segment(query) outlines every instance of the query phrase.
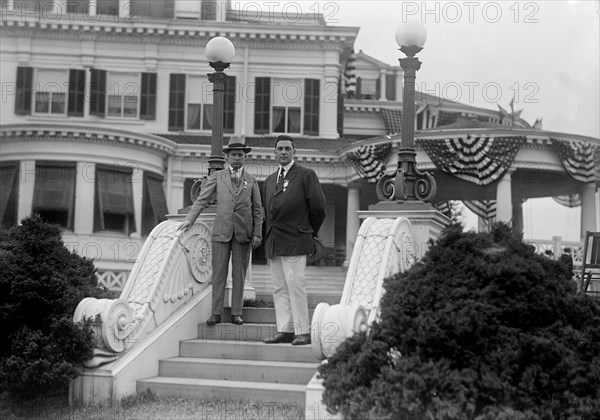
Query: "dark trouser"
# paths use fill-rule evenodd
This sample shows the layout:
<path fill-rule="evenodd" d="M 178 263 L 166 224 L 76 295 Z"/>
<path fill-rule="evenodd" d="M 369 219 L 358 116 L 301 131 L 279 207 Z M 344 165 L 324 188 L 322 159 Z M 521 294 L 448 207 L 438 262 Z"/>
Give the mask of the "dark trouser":
<path fill-rule="evenodd" d="M 212 313 L 220 315 L 223 309 L 225 292 L 227 281 L 228 267 L 230 256 L 232 261 L 232 302 L 231 315 L 241 315 L 242 311 L 244 290 L 245 277 L 249 262 L 250 242 L 244 243 L 239 243 L 234 239 L 228 242 L 220 242 L 212 241 L 212 267 L 213 271 L 212 284 Z"/>

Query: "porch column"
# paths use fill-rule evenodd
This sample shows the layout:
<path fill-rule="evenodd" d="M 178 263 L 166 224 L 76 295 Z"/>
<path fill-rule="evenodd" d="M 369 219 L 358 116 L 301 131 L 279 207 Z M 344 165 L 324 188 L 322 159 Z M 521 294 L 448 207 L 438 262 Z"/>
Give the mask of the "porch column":
<path fill-rule="evenodd" d="M 360 208 L 359 198 L 360 194 L 359 185 L 358 183 L 351 183 L 348 185 L 347 208 L 346 239 L 346 255 L 344 263 L 344 266 L 348 266 L 352 255 L 353 249 L 360 226 L 358 212 Z"/>
<path fill-rule="evenodd" d="M 130 237 L 134 238 L 141 238 L 142 232 L 142 216 L 143 194 L 143 170 L 138 169 L 134 169 L 131 178 L 134 209 L 134 215 L 135 221 L 136 231 L 130 234 Z"/>
<path fill-rule="evenodd" d="M 381 101 L 385 101 L 387 100 L 386 95 L 386 71 L 383 67 L 382 69 L 380 69 L 380 84 L 379 100 Z"/>
<path fill-rule="evenodd" d="M 401 102 L 403 97 L 403 84 L 404 82 L 403 77 L 404 73 L 402 69 L 398 68 L 395 73 L 396 79 L 396 86 L 395 99 L 397 102 Z"/>
<path fill-rule="evenodd" d="M 496 203 L 497 207 L 496 212 L 496 221 L 511 224 L 512 214 L 513 213 L 511 191 L 511 170 L 508 170 L 498 182 L 496 193 Z"/>
<path fill-rule="evenodd" d="M 522 207 L 524 199 L 518 198 L 513 201 L 512 206 L 512 222 L 513 232 L 521 234 L 523 233 L 523 211 Z"/>
<path fill-rule="evenodd" d="M 580 236 L 583 240 L 586 231 L 597 231 L 598 227 L 596 224 L 596 217 L 598 209 L 596 208 L 595 195 L 596 190 L 594 181 L 586 184 L 582 190 L 581 195 L 582 202 L 581 209 L 581 227 Z"/>
<path fill-rule="evenodd" d="M 92 162 L 77 162 L 77 170 L 75 186 L 75 206 L 74 233 L 79 235 L 83 234 L 88 235 L 92 235 L 93 233 L 95 200 L 96 164 Z"/>
<path fill-rule="evenodd" d="M 18 197 L 17 223 L 19 224 L 22 219 L 31 215 L 33 208 L 33 202 L 36 172 L 36 160 L 22 160 L 20 163 L 20 169 L 19 174 L 20 178 L 19 182 Z"/>
<path fill-rule="evenodd" d="M 88 15 L 92 17 L 95 17 L 97 14 L 97 0 L 89 0 L 88 7 Z M 84 10 L 85 12 L 85 7 Z"/>

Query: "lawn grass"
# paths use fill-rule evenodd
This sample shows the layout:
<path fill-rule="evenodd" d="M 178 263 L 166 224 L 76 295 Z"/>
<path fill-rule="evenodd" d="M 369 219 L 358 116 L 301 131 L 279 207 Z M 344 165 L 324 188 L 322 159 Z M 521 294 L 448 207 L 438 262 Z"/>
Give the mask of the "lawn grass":
<path fill-rule="evenodd" d="M 303 409 L 295 405 L 287 404 L 273 404 L 240 400 L 239 401 L 221 398 L 201 399 L 174 397 L 160 397 L 150 391 L 126 397 L 121 400 L 120 404 L 112 406 L 103 406 L 92 404 L 69 406 L 67 396 L 63 395 L 42 398 L 26 401 L 12 401 L 5 395 L 0 396 L 0 419 L 5 420 L 143 420 L 210 420 L 214 419 L 225 420 L 263 420 L 300 419 L 304 418 Z"/>

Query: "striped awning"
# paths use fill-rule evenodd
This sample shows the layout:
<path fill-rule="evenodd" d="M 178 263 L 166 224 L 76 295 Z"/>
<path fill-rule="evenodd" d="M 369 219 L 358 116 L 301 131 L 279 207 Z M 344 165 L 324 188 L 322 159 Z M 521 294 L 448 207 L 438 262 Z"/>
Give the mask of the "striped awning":
<path fill-rule="evenodd" d="M 525 137 L 521 136 L 507 137 L 485 137 L 468 135 L 464 137 L 441 139 L 416 139 L 416 144 L 421 146 L 433 162 L 437 169 L 461 179 L 483 186 L 487 185 L 499 179 L 511 166 L 520 147 L 525 141 Z"/>

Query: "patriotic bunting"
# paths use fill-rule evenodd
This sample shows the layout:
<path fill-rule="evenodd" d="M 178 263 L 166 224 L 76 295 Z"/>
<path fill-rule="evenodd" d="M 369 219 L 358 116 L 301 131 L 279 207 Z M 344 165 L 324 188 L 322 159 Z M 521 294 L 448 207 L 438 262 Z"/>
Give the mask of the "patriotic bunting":
<path fill-rule="evenodd" d="M 577 207 L 581 206 L 581 196 L 578 192 L 574 194 L 568 195 L 553 196 L 552 198 L 558 203 L 564 206 L 571 208 Z"/>
<path fill-rule="evenodd" d="M 344 72 L 344 88 L 346 93 L 349 98 L 353 98 L 356 93 L 356 75 L 355 71 L 356 69 L 355 64 L 356 60 L 354 50 L 352 50 L 348 59 Z"/>
<path fill-rule="evenodd" d="M 392 151 L 392 142 L 376 145 L 362 146 L 353 152 L 346 153 L 345 157 L 353 166 L 360 177 L 370 183 L 376 183 L 379 178 L 384 174 L 386 163 Z"/>
<path fill-rule="evenodd" d="M 492 219 L 496 217 L 496 200 L 484 200 L 482 201 L 463 201 L 463 204 L 470 210 L 478 216 L 488 220 Z"/>
<path fill-rule="evenodd" d="M 381 108 L 381 114 L 383 118 L 387 134 L 390 135 L 401 133 L 402 121 L 402 111 L 399 109 L 395 109 Z"/>
<path fill-rule="evenodd" d="M 499 179 L 512 164 L 521 145 L 525 140 L 524 136 L 506 137 L 472 137 L 468 135 L 464 138 L 432 139 L 423 140 L 417 138 L 416 143 L 422 147 L 435 165 L 437 169 L 461 179 L 483 186 L 487 185 Z"/>
<path fill-rule="evenodd" d="M 595 161 L 595 154 L 597 146 L 595 144 L 576 141 L 561 140 L 550 138 L 551 142 L 555 150 L 559 156 L 562 164 L 568 174 L 576 180 L 585 183 L 594 182 L 595 178 L 594 168 L 599 163 Z"/>
<path fill-rule="evenodd" d="M 451 218 L 452 214 L 452 205 L 450 201 L 441 201 L 435 204 L 436 209 L 446 216 L 450 218 Z"/>

